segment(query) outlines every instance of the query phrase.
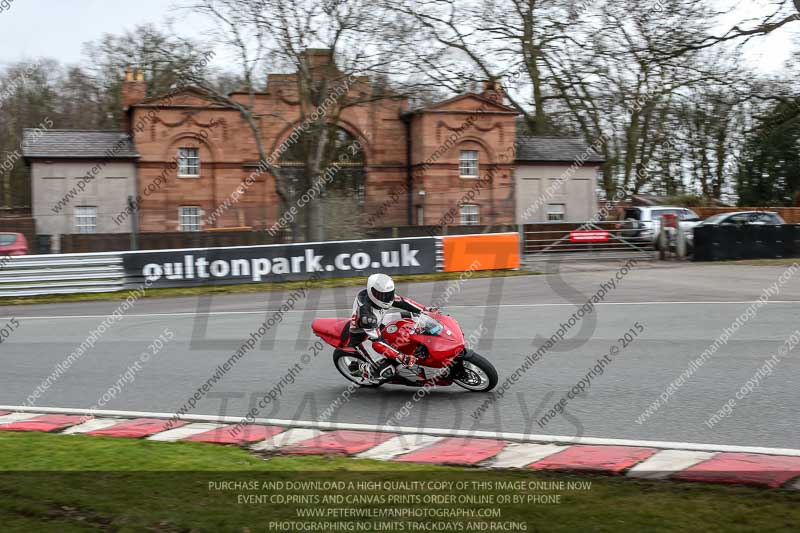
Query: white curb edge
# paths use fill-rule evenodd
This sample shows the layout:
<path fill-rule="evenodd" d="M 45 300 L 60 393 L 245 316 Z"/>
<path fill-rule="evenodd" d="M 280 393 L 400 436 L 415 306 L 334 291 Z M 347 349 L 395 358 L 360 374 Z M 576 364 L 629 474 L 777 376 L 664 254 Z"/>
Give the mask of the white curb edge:
<path fill-rule="evenodd" d="M 419 434 L 435 436 L 454 437 L 488 438 L 513 442 L 519 442 L 596 445 L 611 445 L 645 447 L 662 449 L 763 454 L 768 455 L 800 456 L 800 449 L 676 442 L 603 438 L 593 437 L 579 437 L 503 432 L 446 429 L 442 428 L 423 428 L 345 423 L 256 418 L 253 423 L 257 425 L 269 425 L 290 428 L 306 428 L 322 430 L 355 430 L 404 434 Z M 139 418 L 171 419 L 175 418 L 189 422 L 238 423 L 243 421 L 243 417 L 203 415 L 176 415 L 172 413 L 165 413 L 141 411 L 97 410 L 66 408 L 14 406 L 0 405 L 0 411 L 7 411 L 23 413 L 62 414 Z"/>

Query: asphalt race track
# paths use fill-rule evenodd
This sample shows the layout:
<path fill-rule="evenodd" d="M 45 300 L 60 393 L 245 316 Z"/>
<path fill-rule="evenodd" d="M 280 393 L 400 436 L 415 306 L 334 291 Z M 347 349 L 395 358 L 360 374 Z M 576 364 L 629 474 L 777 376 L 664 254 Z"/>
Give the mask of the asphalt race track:
<path fill-rule="evenodd" d="M 731 414 L 709 429 L 703 422 L 729 401 L 800 324 L 800 271 L 751 318 L 648 419 L 638 424 L 637 417 L 770 285 L 787 269 L 783 266 L 689 265 L 661 267 L 637 266 L 608 293 L 603 301 L 530 369 L 476 422 L 471 415 L 487 396 L 452 387 L 437 389 L 415 404 L 401 425 L 434 428 L 469 429 L 560 435 L 800 448 L 800 347 L 783 357 L 773 373 L 736 404 Z M 95 346 L 54 382 L 34 404 L 43 407 L 89 408 L 116 383 L 124 383 L 105 409 L 171 412 L 181 407 L 287 297 L 287 293 L 274 293 L 140 300 L 121 320 L 105 332 Z M 348 383 L 334 370 L 328 346 L 315 358 L 310 323 L 315 316 L 348 316 L 356 287 L 310 291 L 304 300 L 200 400 L 190 414 L 242 416 L 306 354 L 311 359 L 258 417 L 314 420 L 344 391 Z M 496 363 L 502 383 L 536 347 L 533 337 L 550 337 L 614 272 L 614 265 L 550 275 L 466 280 L 444 308 L 460 321 L 465 335 L 484 331 L 476 349 Z M 0 307 L 0 327 L 14 316 L 21 325 L 1 344 L 0 405 L 20 405 L 120 302 L 85 302 L 81 303 Z M 377 390 L 357 390 L 330 420 L 380 425 L 416 393 L 416 388 L 384 387 Z M 569 400 L 565 411 L 542 428 L 535 422 L 581 379 L 637 321 L 645 329 L 592 381 L 584 396 Z M 166 327 L 175 336 L 137 372 L 132 382 L 121 381 L 121 375 Z M 426 304 L 445 292 L 454 280 L 401 286 L 399 292 Z"/>

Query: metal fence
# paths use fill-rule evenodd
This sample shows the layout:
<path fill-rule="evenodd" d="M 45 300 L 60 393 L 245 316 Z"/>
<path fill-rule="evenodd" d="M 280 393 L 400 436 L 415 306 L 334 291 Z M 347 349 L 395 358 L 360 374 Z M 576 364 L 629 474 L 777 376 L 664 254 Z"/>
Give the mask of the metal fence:
<path fill-rule="evenodd" d="M 122 255 L 115 253 L 95 253 L 86 254 L 36 255 L 8 257 L 0 257 L 0 297 L 13 297 L 52 294 L 108 292 L 123 290 L 125 282 L 125 275 Z"/>
<path fill-rule="evenodd" d="M 271 236 L 265 230 L 236 230 L 226 229 L 194 232 L 143 232 L 136 235 L 137 249 L 142 250 L 154 250 L 246 246 L 277 244 L 291 244 L 283 233 Z M 493 225 L 368 227 L 351 232 L 347 239 L 377 239 L 494 233 L 516 231 L 516 226 L 511 224 L 497 224 Z M 57 236 L 60 244 L 59 250 L 64 253 L 88 253 L 132 250 L 132 239 L 130 233 L 96 234 L 64 234 Z M 37 240 L 41 241 L 37 249 L 37 253 L 50 253 L 51 235 L 39 235 Z M 294 243 L 302 243 L 304 239 L 297 239 Z M 29 245 L 34 242 L 30 236 Z"/>
<path fill-rule="evenodd" d="M 655 244 L 652 238 L 639 236 L 639 230 L 628 227 L 619 222 L 549 222 L 547 223 L 528 224 L 521 226 L 523 256 L 526 261 L 615 259 L 633 257 L 655 258 Z"/>

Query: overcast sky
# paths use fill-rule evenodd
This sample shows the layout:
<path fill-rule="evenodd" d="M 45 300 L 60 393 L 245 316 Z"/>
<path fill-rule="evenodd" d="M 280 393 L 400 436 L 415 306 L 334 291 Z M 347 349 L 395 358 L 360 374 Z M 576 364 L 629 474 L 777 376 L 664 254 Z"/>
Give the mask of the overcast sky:
<path fill-rule="evenodd" d="M 9 8 L 0 13 L 0 63 L 4 64 L 22 59 L 51 57 L 65 63 L 76 63 L 82 61 L 82 49 L 85 42 L 97 40 L 105 33 L 121 33 L 141 23 L 151 22 L 160 25 L 169 15 L 176 19 L 176 26 L 188 35 L 197 35 L 190 24 L 185 24 L 180 20 L 188 15 L 183 11 L 178 12 L 171 9 L 176 3 L 172 0 L 13 0 Z M 196 18 L 191 22 L 195 24 L 202 22 Z"/>
<path fill-rule="evenodd" d="M 197 37 L 203 34 L 199 26 L 205 22 L 183 10 L 177 11 L 172 8 L 179 3 L 173 0 L 4 0 L 10 2 L 10 6 L 0 13 L 0 65 L 24 59 L 51 57 L 65 63 L 76 63 L 81 61 L 83 43 L 97 39 L 105 33 L 120 33 L 140 23 L 152 22 L 160 25 L 167 17 L 175 18 L 175 27 L 186 35 Z M 779 70 L 792 51 L 792 36 L 800 35 L 800 24 L 796 23 L 792 31 L 781 29 L 768 37 L 756 39 L 748 48 L 746 55 L 747 62 L 766 72 Z M 741 6 L 733 17 L 756 16 L 765 12 L 765 0 L 745 0 L 737 2 Z"/>

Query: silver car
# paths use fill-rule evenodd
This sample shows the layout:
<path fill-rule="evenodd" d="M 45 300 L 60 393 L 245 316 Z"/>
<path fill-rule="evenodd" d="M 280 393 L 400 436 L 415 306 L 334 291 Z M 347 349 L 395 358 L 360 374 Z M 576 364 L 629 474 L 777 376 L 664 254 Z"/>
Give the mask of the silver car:
<path fill-rule="evenodd" d="M 679 225 L 686 236 L 690 247 L 693 240 L 693 228 L 700 223 L 701 219 L 693 210 L 683 207 L 661 206 L 639 206 L 626 208 L 624 213 L 625 229 L 622 234 L 627 238 L 647 239 L 655 242 L 661 230 L 661 219 L 663 215 L 670 214 L 677 215 Z"/>
<path fill-rule="evenodd" d="M 738 212 L 729 212 L 719 213 L 712 216 L 703 221 L 700 225 L 776 225 L 785 224 L 784 220 L 777 212 L 759 211 L 740 211 Z"/>

